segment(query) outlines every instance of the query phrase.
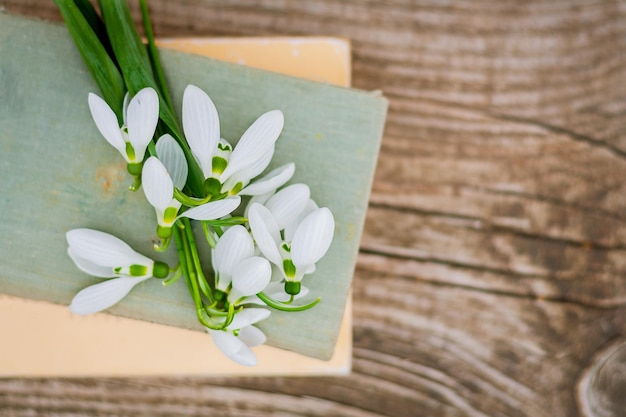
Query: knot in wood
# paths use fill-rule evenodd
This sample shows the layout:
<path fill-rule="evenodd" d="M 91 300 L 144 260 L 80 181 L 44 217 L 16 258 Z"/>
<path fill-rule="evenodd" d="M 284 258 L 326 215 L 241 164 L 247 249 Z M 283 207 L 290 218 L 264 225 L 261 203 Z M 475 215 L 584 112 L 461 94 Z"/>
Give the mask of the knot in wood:
<path fill-rule="evenodd" d="M 581 413 L 584 417 L 621 417 L 626 416 L 626 340 L 620 340 L 597 354 L 591 364 L 585 370 L 581 376 L 578 386 L 577 398 Z"/>

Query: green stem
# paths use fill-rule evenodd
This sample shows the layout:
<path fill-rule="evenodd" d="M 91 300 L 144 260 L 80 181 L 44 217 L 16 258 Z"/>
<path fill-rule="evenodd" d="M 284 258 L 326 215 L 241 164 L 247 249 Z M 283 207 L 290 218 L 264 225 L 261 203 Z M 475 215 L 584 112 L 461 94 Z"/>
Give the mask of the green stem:
<path fill-rule="evenodd" d="M 181 271 L 185 278 L 186 283 L 190 294 L 195 302 L 194 294 L 189 277 L 189 272 L 187 258 L 188 258 L 187 254 L 185 250 L 185 246 L 183 242 L 182 235 L 180 228 L 176 224 L 173 228 L 173 232 L 179 258 Z"/>
<path fill-rule="evenodd" d="M 315 300 L 307 305 L 299 306 L 290 305 L 273 299 L 266 294 L 262 292 L 256 294 L 265 304 L 277 310 L 290 312 L 303 311 L 310 309 L 319 303 L 322 300 L 319 297 Z"/>
<path fill-rule="evenodd" d="M 190 207 L 194 207 L 202 205 L 209 202 L 212 198 L 211 194 L 202 199 L 191 197 L 187 195 L 178 189 L 174 188 L 174 198 L 184 205 Z"/>
<path fill-rule="evenodd" d="M 223 324 L 221 328 L 223 330 L 227 328 L 232 322 L 233 321 L 235 312 L 233 304 L 229 304 L 227 317 Z"/>
<path fill-rule="evenodd" d="M 170 277 L 164 280 L 163 282 L 163 286 L 168 286 L 176 282 L 183 274 L 183 270 L 181 264 L 179 263 L 178 267 L 173 270 L 169 271 L 175 273 Z"/>
<path fill-rule="evenodd" d="M 212 233 L 209 229 L 209 223 L 206 221 L 201 221 L 201 223 L 205 238 L 207 242 L 212 249 L 215 249 L 217 242 Z"/>
<path fill-rule="evenodd" d="M 195 243 L 195 238 L 194 238 L 190 220 L 185 217 L 181 218 L 184 226 L 186 237 L 194 268 L 198 284 L 204 295 L 206 296 L 210 304 L 214 302 L 211 289 L 203 273 L 199 257 Z"/>
<path fill-rule="evenodd" d="M 184 274 L 192 297 L 195 305 L 197 318 L 202 325 L 213 330 L 222 330 L 222 326 L 212 324 L 206 319 L 210 319 L 209 315 L 204 309 L 205 307 L 200 295 L 196 278 L 195 271 L 189 267 L 193 267 L 190 244 L 187 239 L 186 234 L 180 230 L 185 228 L 176 226 L 174 229 L 174 234 Z"/>

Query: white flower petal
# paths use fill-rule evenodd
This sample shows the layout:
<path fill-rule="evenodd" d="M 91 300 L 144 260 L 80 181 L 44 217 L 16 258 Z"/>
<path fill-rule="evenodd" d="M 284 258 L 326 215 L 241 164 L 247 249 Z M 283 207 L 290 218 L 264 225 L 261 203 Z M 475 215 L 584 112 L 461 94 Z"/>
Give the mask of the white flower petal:
<path fill-rule="evenodd" d="M 235 172 L 249 165 L 253 164 L 265 154 L 274 144 L 278 138 L 282 130 L 284 123 L 284 118 L 283 113 L 279 110 L 273 110 L 260 116 L 244 133 L 232 153 L 227 167 L 221 176 L 226 179 Z"/>
<path fill-rule="evenodd" d="M 134 264 L 145 265 L 152 265 L 152 260 L 136 252 L 124 242 L 116 237 L 106 233 L 90 229 L 74 229 L 67 232 L 66 237 L 70 248 L 74 254 L 97 265 L 114 267 L 127 266 Z"/>
<path fill-rule="evenodd" d="M 70 247 L 68 250 L 68 254 L 77 267 L 82 271 L 90 275 L 103 278 L 110 278 L 118 276 L 118 274 L 116 274 L 111 266 L 104 266 L 98 265 L 88 260 L 77 255 L 74 250 Z"/>
<path fill-rule="evenodd" d="M 126 277 L 119 277 L 86 288 L 77 293 L 73 299 L 69 307 L 74 314 L 85 315 L 102 311 L 112 306 L 124 298 L 134 286 L 151 277 L 138 278 Z"/>
<path fill-rule="evenodd" d="M 148 87 L 139 91 L 130 101 L 127 111 L 127 116 L 128 137 L 135 151 L 136 162 L 142 161 L 144 156 L 146 147 L 154 135 L 159 117 L 159 99 L 158 95 L 154 89 Z"/>
<path fill-rule="evenodd" d="M 258 203 L 262 205 L 274 195 L 274 190 L 270 191 L 270 192 L 258 195 L 252 196 L 252 197 L 249 201 L 244 211 L 244 217 L 248 218 L 249 216 L 249 209 L 254 203 Z"/>
<path fill-rule="evenodd" d="M 324 207 L 317 210 L 309 214 L 300 224 L 295 232 L 291 247 L 291 252 L 292 260 L 297 269 L 305 270 L 311 265 L 316 263 L 327 251 L 332 241 L 334 230 L 334 219 L 332 214 L 329 209 Z"/>
<path fill-rule="evenodd" d="M 149 157 L 144 164 L 142 172 L 142 185 L 146 198 L 153 207 L 162 212 L 166 210 L 172 201 L 174 191 L 172 181 L 167 170 L 161 161 L 155 157 Z"/>
<path fill-rule="evenodd" d="M 127 160 L 126 151 L 126 145 L 121 133 L 119 124 L 115 114 L 104 100 L 95 94 L 89 92 L 88 101 L 91 114 L 98 129 L 104 138 L 121 153 L 123 157 Z"/>
<path fill-rule="evenodd" d="M 302 221 L 308 215 L 319 208 L 315 201 L 310 198 L 306 205 L 304 210 L 302 210 L 298 216 L 294 219 L 292 223 L 286 226 L 284 230 L 284 235 L 285 241 L 291 242 L 293 239 L 294 234 L 298 226 Z"/>
<path fill-rule="evenodd" d="M 242 340 L 230 333 L 223 331 L 219 331 L 208 329 L 208 331 L 211 335 L 214 343 L 222 353 L 235 362 L 244 366 L 254 366 L 258 363 L 255 355 L 252 351 Z"/>
<path fill-rule="evenodd" d="M 238 338 L 243 342 L 249 347 L 254 347 L 259 346 L 265 343 L 267 339 L 264 333 L 259 329 L 253 326 L 249 326 L 240 330 Z"/>
<path fill-rule="evenodd" d="M 274 154 L 275 148 L 273 145 L 266 153 L 253 164 L 249 165 L 238 171 L 233 173 L 232 175 L 227 178 L 222 175 L 221 178 L 224 183 L 221 192 L 229 192 L 237 183 L 241 182 L 244 187 L 249 183 L 251 179 L 262 173 L 269 164 Z"/>
<path fill-rule="evenodd" d="M 281 244 L 279 227 L 267 208 L 257 203 L 255 203 L 250 206 L 248 213 L 249 224 L 253 236 L 259 249 L 268 260 L 282 268 L 282 258 L 279 251 L 279 245 Z"/>
<path fill-rule="evenodd" d="M 235 267 L 232 274 L 232 282 L 233 286 L 242 296 L 250 296 L 263 291 L 270 281 L 272 269 L 267 259 L 259 257 L 251 257 L 239 263 Z"/>
<path fill-rule="evenodd" d="M 184 91 L 182 112 L 184 133 L 191 149 L 199 164 L 206 178 L 212 175 L 212 158 L 215 152 L 220 136 L 220 131 L 219 118 L 216 107 L 207 94 L 199 88 L 189 84 Z"/>
<path fill-rule="evenodd" d="M 255 163 L 247 166 L 243 169 L 238 172 L 241 176 L 245 178 L 247 182 L 261 174 L 269 165 L 274 155 L 275 151 L 275 146 L 271 146 L 264 154 L 255 161 Z"/>
<path fill-rule="evenodd" d="M 265 319 L 269 317 L 272 311 L 262 308 L 246 308 L 241 311 L 235 314 L 232 322 L 228 327 L 229 330 L 233 330 L 242 329 Z"/>
<path fill-rule="evenodd" d="M 183 151 L 180 146 L 172 136 L 166 133 L 165 135 L 161 136 L 156 145 L 157 156 L 166 168 L 175 187 L 182 190 L 186 182 L 188 174 L 188 165 Z"/>
<path fill-rule="evenodd" d="M 289 181 L 295 172 L 295 163 L 289 163 L 273 170 L 269 173 L 246 187 L 238 194 L 243 195 L 248 195 L 255 196 L 265 194 L 275 190 L 283 185 L 288 181 Z"/>
<path fill-rule="evenodd" d="M 216 270 L 221 274 L 232 275 L 236 266 L 245 259 L 253 256 L 254 252 L 254 246 L 252 238 L 246 229 L 240 225 L 235 225 L 227 230 L 218 241 L 213 252 L 213 263 Z"/>
<path fill-rule="evenodd" d="M 293 184 L 279 191 L 266 202 L 265 206 L 272 214 L 278 225 L 280 230 L 282 230 L 298 218 L 299 214 L 305 209 L 310 197 L 310 188 L 305 184 Z"/>
<path fill-rule="evenodd" d="M 241 204 L 241 197 L 237 196 L 207 203 L 193 208 L 180 215 L 180 217 L 187 217 L 196 220 L 214 220 L 226 216 L 236 209 Z"/>

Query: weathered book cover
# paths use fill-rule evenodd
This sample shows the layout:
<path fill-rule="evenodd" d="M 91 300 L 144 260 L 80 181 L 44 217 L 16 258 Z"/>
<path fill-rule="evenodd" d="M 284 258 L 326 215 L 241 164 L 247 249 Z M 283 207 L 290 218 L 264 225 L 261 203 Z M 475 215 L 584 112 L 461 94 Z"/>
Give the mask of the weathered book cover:
<path fill-rule="evenodd" d="M 77 227 L 97 228 L 123 237 L 138 250 L 149 254 L 154 234 L 153 212 L 141 194 L 126 192 L 129 180 L 117 155 L 100 137 L 91 120 L 86 103 L 87 92 L 96 90 L 65 29 L 61 26 L 4 15 L 0 15 L 0 138 L 2 145 L 0 225 L 5 241 L 0 261 L 4 267 L 0 275 L 0 291 L 12 295 L 67 304 L 78 290 L 95 281 L 76 270 L 66 255 L 65 231 Z M 296 160 L 297 170 L 294 181 L 305 181 L 310 185 L 315 199 L 333 210 L 336 220 L 336 236 L 331 249 L 307 284 L 324 301 L 312 311 L 294 314 L 276 314 L 262 326 L 269 338 L 269 344 L 323 359 L 330 358 L 336 340 L 352 276 L 386 110 L 386 101 L 377 95 L 306 81 L 181 53 L 163 51 L 163 61 L 177 109 L 186 84 L 195 84 L 210 94 L 219 109 L 224 138 L 235 140 L 256 117 L 268 109 L 279 108 L 285 113 L 286 125 L 278 144 L 275 165 Z M 110 312 L 114 314 L 186 328 L 202 330 L 196 321 L 184 283 L 168 288 L 151 281 L 138 287 Z M 172 262 L 176 257 L 172 253 L 165 256 Z"/>

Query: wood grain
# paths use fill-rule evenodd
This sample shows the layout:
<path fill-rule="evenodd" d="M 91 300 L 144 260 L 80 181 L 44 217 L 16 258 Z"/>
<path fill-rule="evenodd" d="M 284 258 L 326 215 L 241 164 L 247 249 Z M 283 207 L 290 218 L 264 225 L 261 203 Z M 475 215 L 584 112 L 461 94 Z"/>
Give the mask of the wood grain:
<path fill-rule="evenodd" d="M 6 416 L 145 415 L 282 416 L 286 415 L 399 416 L 525 416 L 530 417 L 623 416 L 626 314 L 626 116 L 626 3 L 606 0 L 536 1 L 344 1 L 238 0 L 228 1 L 151 1 L 155 30 L 161 36 L 330 34 L 353 40 L 355 87 L 382 90 L 391 106 L 354 284 L 354 371 L 349 378 L 291 379 L 287 378 L 0 380 L 0 408 Z M 53 4 L 42 0 L 3 0 L 0 4 L 12 11 L 58 20 Z"/>

